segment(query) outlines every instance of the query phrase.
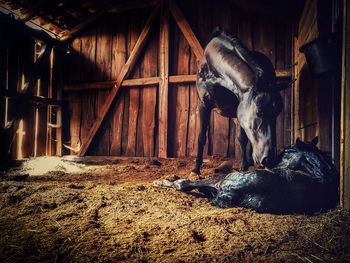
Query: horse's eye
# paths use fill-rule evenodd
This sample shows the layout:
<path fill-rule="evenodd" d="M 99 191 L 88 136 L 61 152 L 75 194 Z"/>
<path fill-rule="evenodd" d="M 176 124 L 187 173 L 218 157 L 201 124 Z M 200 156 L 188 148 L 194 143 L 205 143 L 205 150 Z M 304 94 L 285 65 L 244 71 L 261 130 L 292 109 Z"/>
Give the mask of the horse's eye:
<path fill-rule="evenodd" d="M 257 110 L 256 114 L 258 118 L 259 117 L 262 117 L 263 115 L 263 111 L 261 110 Z"/>

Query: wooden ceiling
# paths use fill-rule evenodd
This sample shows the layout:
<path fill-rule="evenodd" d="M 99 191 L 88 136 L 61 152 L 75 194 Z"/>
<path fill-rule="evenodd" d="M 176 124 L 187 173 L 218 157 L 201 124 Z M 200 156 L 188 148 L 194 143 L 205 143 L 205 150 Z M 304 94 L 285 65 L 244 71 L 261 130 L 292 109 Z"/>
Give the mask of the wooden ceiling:
<path fill-rule="evenodd" d="M 25 23 L 28 26 L 36 29 L 43 30 L 52 37 L 63 41 L 69 39 L 83 28 L 106 12 L 120 12 L 132 8 L 140 8 L 154 5 L 156 1 L 150 0 L 64 0 L 0 0 L 0 12 L 10 15 L 18 21 Z"/>
<path fill-rule="evenodd" d="M 0 0 L 0 13 L 10 15 L 18 21 L 22 22 L 34 29 L 45 32 L 53 38 L 62 41 L 66 41 L 70 39 L 89 24 L 102 15 L 107 12 L 122 12 L 129 9 L 141 8 L 154 6 L 159 0 Z M 291 13 L 295 13 L 296 2 L 303 2 L 303 0 L 291 1 L 292 0 L 284 1 L 282 5 L 279 0 L 226 0 L 231 1 L 240 6 L 252 11 L 264 12 L 268 15 L 281 16 L 286 19 L 286 12 Z"/>

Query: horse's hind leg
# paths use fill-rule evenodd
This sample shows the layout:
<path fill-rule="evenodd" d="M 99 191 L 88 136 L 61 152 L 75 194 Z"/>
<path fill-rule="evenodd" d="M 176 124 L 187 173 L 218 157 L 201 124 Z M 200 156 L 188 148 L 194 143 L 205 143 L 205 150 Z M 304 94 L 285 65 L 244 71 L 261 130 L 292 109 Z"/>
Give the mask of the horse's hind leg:
<path fill-rule="evenodd" d="M 203 162 L 203 152 L 206 141 L 207 136 L 207 132 L 209 124 L 211 109 L 209 109 L 205 106 L 203 102 L 202 101 L 199 107 L 200 119 L 200 127 L 198 139 L 198 148 L 196 162 L 195 168 L 191 171 L 196 175 L 200 175 L 200 172 L 201 166 Z"/>

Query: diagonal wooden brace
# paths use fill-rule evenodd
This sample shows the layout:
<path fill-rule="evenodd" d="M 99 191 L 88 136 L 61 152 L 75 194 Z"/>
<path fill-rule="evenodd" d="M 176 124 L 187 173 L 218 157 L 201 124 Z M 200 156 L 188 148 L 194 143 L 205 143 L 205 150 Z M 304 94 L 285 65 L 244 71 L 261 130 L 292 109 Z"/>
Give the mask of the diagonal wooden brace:
<path fill-rule="evenodd" d="M 123 81 L 127 78 L 133 67 L 136 63 L 139 56 L 149 37 L 154 25 L 159 12 L 159 5 L 157 5 L 146 23 L 132 51 L 127 61 L 121 70 L 115 83 L 115 85 L 108 95 L 103 106 L 102 107 L 101 114 L 94 122 L 86 141 L 83 143 L 78 155 L 83 156 L 85 155 L 90 145 L 111 107 L 121 87 Z"/>
<path fill-rule="evenodd" d="M 203 48 L 195 35 L 186 19 L 181 11 L 177 5 L 175 1 L 171 1 L 170 10 L 171 13 L 184 36 L 194 53 L 198 62 L 203 56 L 204 52 Z"/>

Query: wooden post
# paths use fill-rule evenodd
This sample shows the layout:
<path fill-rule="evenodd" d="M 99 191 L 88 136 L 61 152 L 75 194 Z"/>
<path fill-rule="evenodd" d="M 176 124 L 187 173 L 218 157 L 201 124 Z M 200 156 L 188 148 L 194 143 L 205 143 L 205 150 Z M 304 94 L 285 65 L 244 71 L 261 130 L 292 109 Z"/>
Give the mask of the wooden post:
<path fill-rule="evenodd" d="M 159 139 L 159 151 L 158 156 L 163 158 L 167 158 L 167 151 L 168 117 L 168 88 L 169 54 L 169 0 L 161 0 L 161 10 L 160 33 L 160 53 L 159 57 L 160 59 L 159 63 L 160 67 L 160 71 L 161 83 L 159 87 L 159 129 L 158 133 Z"/>
<path fill-rule="evenodd" d="M 24 87 L 21 91 L 19 95 L 23 96 L 29 96 L 34 93 L 35 84 L 37 79 L 42 75 L 44 65 L 48 61 L 52 46 L 51 44 L 46 44 L 41 47 L 41 51 L 38 58 L 32 66 L 30 71 L 28 74 L 28 82 L 25 83 Z M 16 109 L 14 113 L 13 120 L 9 122 L 4 129 L 0 131 L 0 134 L 4 136 L 5 138 L 2 144 L 6 152 L 10 148 L 12 141 L 13 137 L 14 137 L 19 125 L 20 120 L 26 113 L 28 111 L 27 106 L 28 105 L 25 100 L 21 100 L 26 103 L 20 103 Z"/>
<path fill-rule="evenodd" d="M 350 211 L 350 121 L 349 123 L 350 115 L 350 30 L 350 12 L 349 10 L 350 4 L 348 0 L 343 0 L 343 36 L 342 59 L 342 76 L 341 99 L 341 123 L 340 146 L 340 206 Z"/>

